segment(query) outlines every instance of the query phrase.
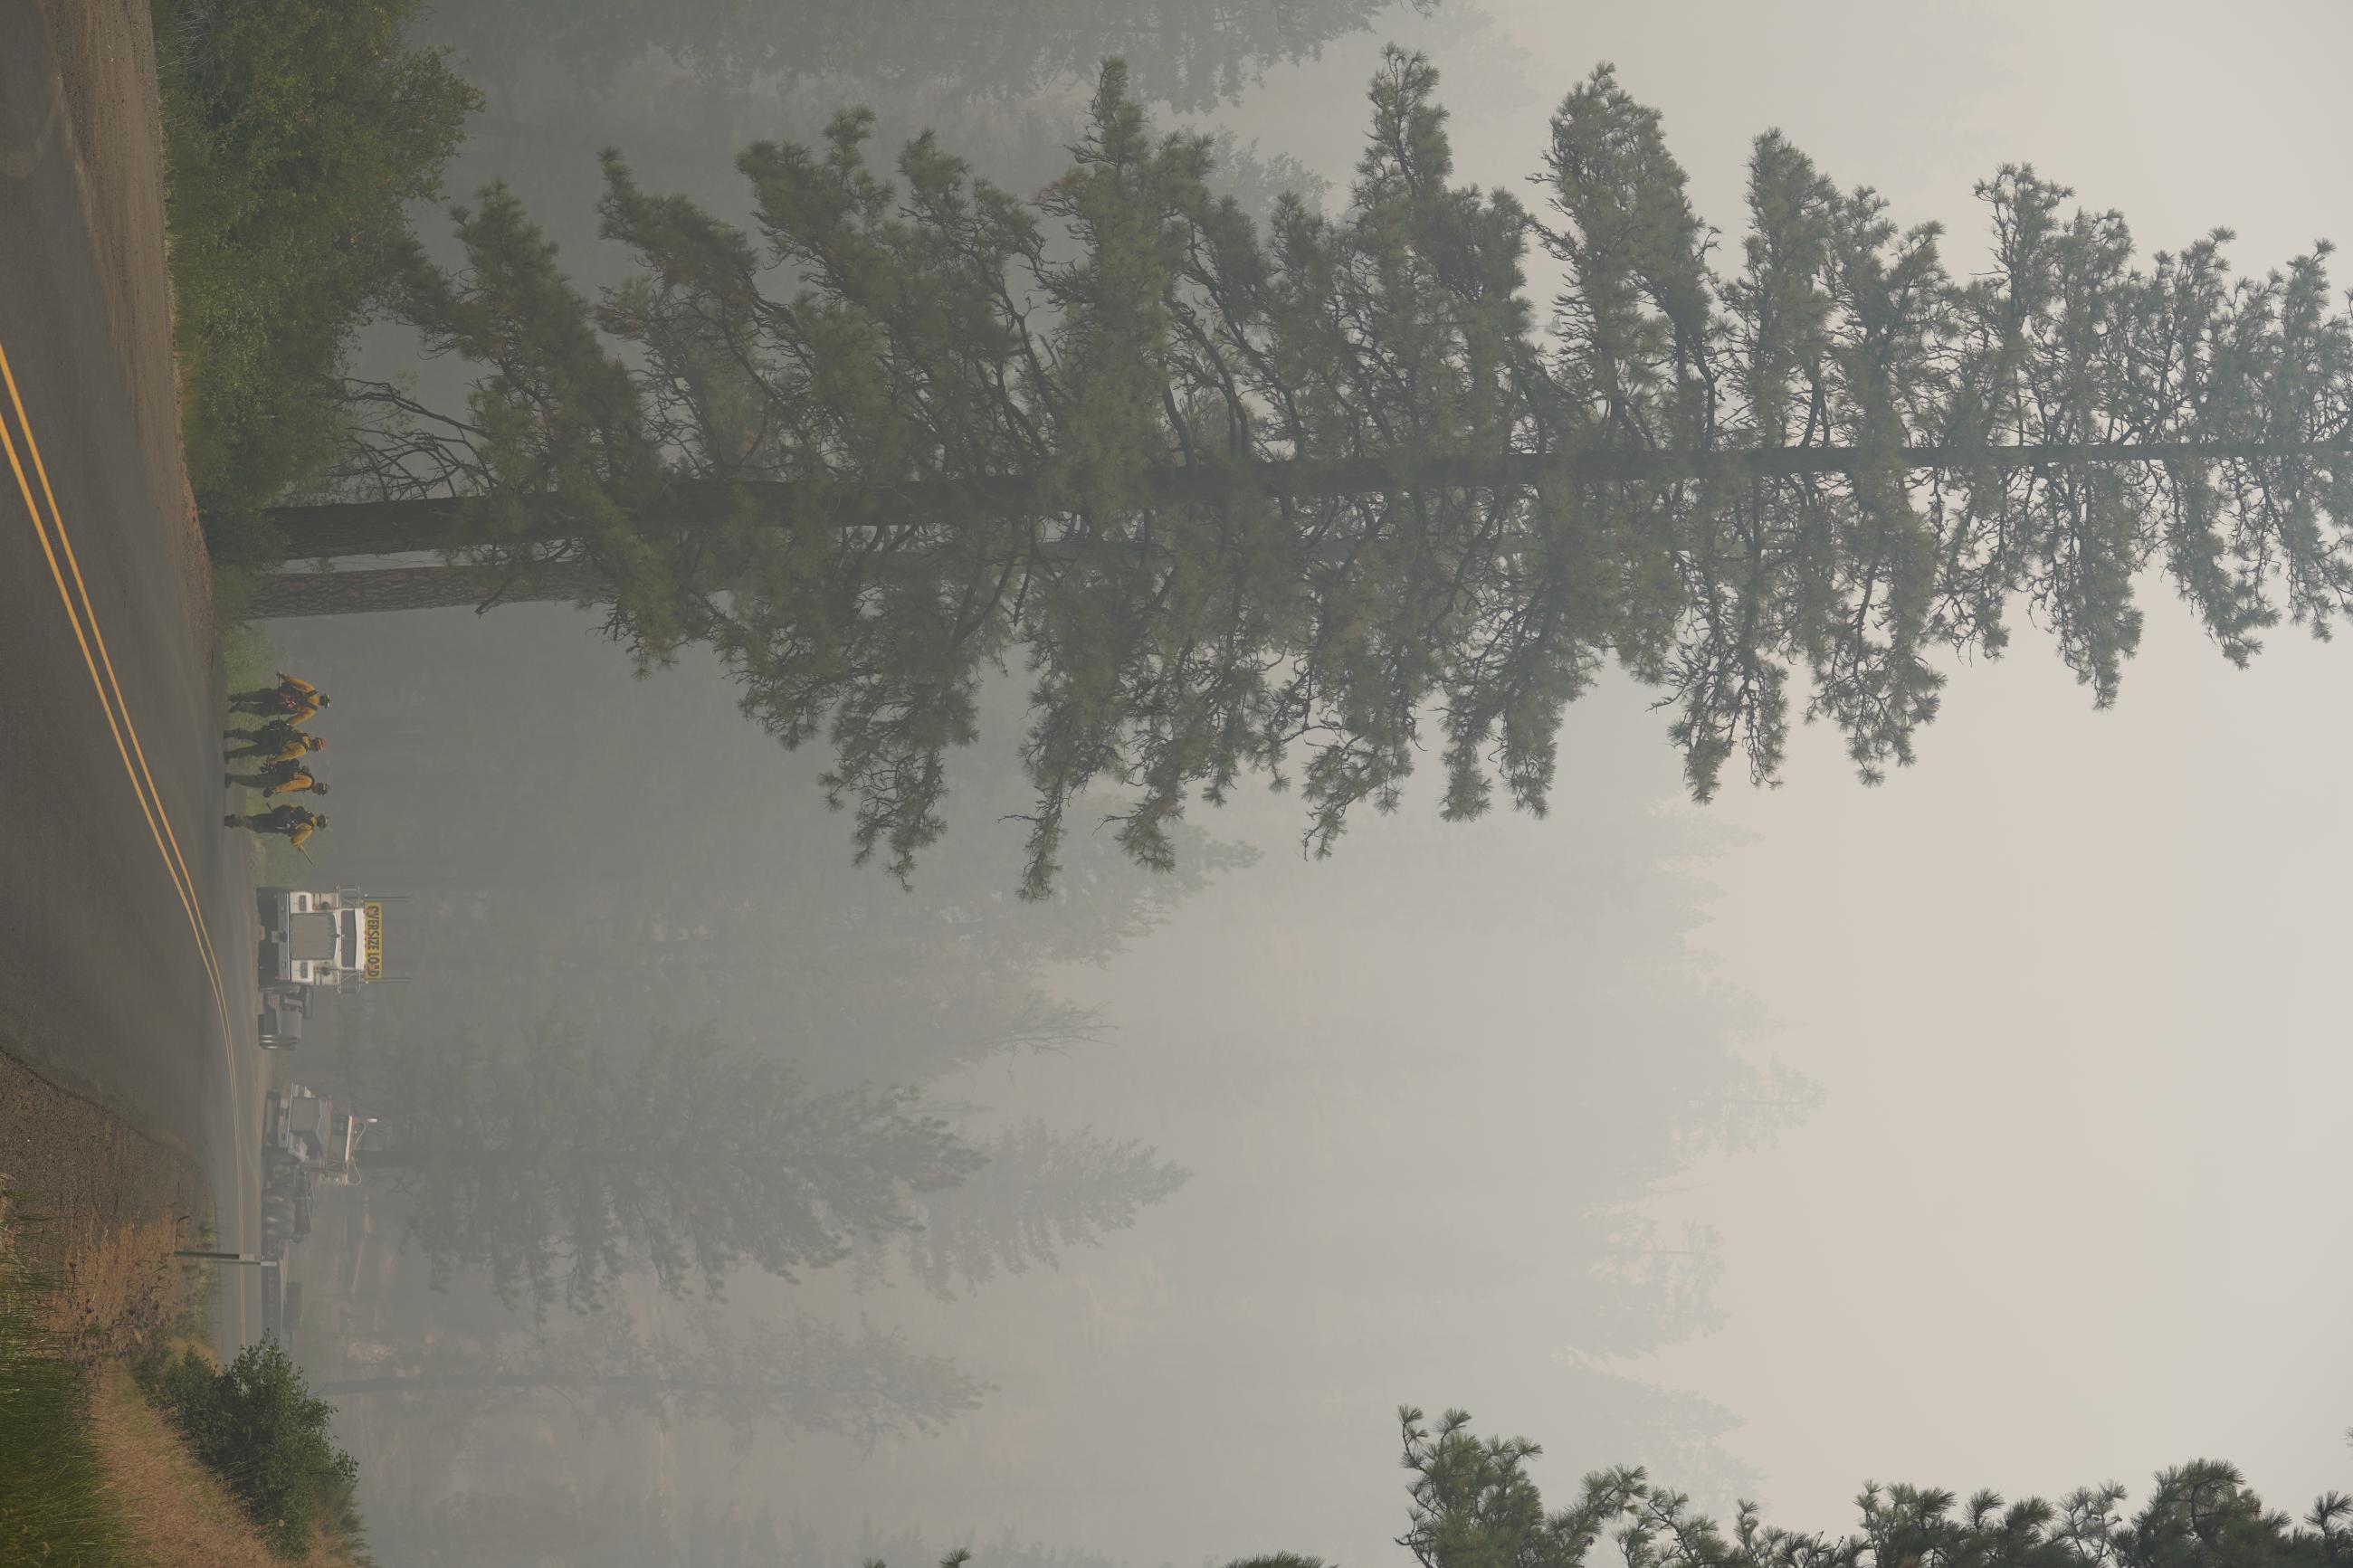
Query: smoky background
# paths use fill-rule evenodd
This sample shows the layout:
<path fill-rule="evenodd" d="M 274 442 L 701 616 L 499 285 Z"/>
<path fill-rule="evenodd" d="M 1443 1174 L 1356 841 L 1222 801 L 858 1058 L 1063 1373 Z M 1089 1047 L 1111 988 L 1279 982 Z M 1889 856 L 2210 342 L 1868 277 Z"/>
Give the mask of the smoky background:
<path fill-rule="evenodd" d="M 1752 1496 L 1790 1527 L 1831 1529 L 1864 1478 L 2044 1493 L 2217 1452 L 2289 1507 L 2338 1479 L 2353 1358 L 2343 1331 L 2345 1028 L 2330 980 L 2348 931 L 2328 870 L 2346 852 L 2336 653 L 2281 633 L 2249 673 L 2232 672 L 2158 594 L 2119 710 L 2100 716 L 2025 627 L 2010 660 L 1957 671 L 1918 767 L 1864 791 L 1831 734 L 1800 733 L 1783 789 L 1691 808 L 1643 695 L 1617 679 L 1570 710 L 1553 816 L 1440 824 L 1431 785 L 1309 862 L 1296 799 L 1258 792 L 1192 815 L 1177 873 L 1155 879 L 1093 834 L 1054 901 L 1018 902 L 1018 671 L 991 693 L 984 742 L 958 760 L 948 833 L 904 891 L 851 856 L 810 755 L 786 754 L 741 719 L 723 672 L 698 653 L 640 679 L 588 611 L 539 605 L 274 624 L 288 664 L 335 692 L 332 877 L 396 894 L 393 967 L 416 977 L 340 1009 L 314 1049 L 359 1106 L 400 1092 L 409 1052 L 571 1030 L 622 1047 L 697 1032 L 791 1062 L 815 1089 L 903 1083 L 976 1147 L 1009 1152 L 1030 1130 L 1112 1154 L 1033 1175 L 956 1219 L 987 1274 L 891 1241 L 785 1284 L 745 1270 L 714 1304 L 632 1278 L 605 1311 L 532 1320 L 463 1275 L 435 1289 L 388 1188 L 320 1223 L 334 1245 L 300 1346 L 317 1380 L 425 1372 L 453 1386 L 343 1400 L 380 1562 L 926 1562 L 954 1544 L 1026 1568 L 1204 1563 L 1283 1547 L 1353 1564 L 1388 1560 L 1402 1517 L 1394 1406 L 1457 1405 L 1545 1443 L 1548 1486 L 1605 1463 L 1640 1463 L 1716 1509 Z M 1218 131 L 1247 204 L 1290 185 L 1336 205 L 1363 139 L 1363 87 L 1383 41 L 1430 51 L 1464 176 L 1514 186 L 1537 169 L 1550 105 L 1599 59 L 1663 112 L 1699 208 L 1736 245 L 1747 139 L 1778 125 L 1840 182 L 1878 186 L 1901 221 L 1943 220 L 1957 268 L 1983 254 L 1972 182 L 2019 158 L 2127 213 L 2146 249 L 2232 225 L 2242 265 L 2269 264 L 2353 223 L 2329 160 L 2347 16 L 2334 5 L 2249 7 L 2222 35 L 2205 6 L 1548 5 L 1448 3 L 1426 16 L 1398 6 L 1168 123 Z M 596 148 L 617 144 L 647 183 L 742 216 L 733 151 L 753 137 L 813 139 L 840 104 L 871 101 L 883 149 L 924 125 L 1017 192 L 1052 177 L 1089 85 L 1071 73 L 986 91 L 854 57 L 820 76 L 723 83 L 645 51 L 596 82 L 453 12 L 427 21 L 490 97 L 448 184 L 509 180 L 589 285 L 622 272 L 596 234 Z M 754 1413 L 479 1381 L 716 1335 L 804 1382 Z M 935 1430 L 805 1430 L 816 1367 L 852 1363 L 891 1378 Z M 362 369 L 433 383 L 452 370 L 375 332 Z M 1109 1186 L 1128 1194 L 1064 1238 L 1050 1221 Z"/>

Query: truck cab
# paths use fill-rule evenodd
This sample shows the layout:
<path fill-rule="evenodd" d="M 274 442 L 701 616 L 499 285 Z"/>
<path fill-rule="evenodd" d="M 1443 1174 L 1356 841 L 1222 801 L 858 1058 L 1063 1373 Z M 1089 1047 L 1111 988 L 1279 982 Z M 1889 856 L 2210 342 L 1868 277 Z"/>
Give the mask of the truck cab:
<path fill-rule="evenodd" d="M 259 977 L 265 988 L 291 986 L 332 987 L 381 976 L 383 964 L 382 904 L 363 899 L 356 889 L 340 888 L 328 891 L 272 888 L 259 891 L 262 930 L 259 948 Z"/>

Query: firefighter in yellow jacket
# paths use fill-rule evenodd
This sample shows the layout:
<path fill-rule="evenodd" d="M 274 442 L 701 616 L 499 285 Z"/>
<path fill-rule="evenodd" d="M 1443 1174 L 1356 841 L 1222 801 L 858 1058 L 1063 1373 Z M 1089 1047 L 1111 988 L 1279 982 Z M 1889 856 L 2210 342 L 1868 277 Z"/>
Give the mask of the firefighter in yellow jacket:
<path fill-rule="evenodd" d="M 281 763 L 303 761 L 309 753 L 323 749 L 325 738 L 303 734 L 290 725 L 282 734 L 273 733 L 269 730 L 248 732 L 243 742 L 224 752 L 225 760 L 256 757 L 266 769 Z"/>
<path fill-rule="evenodd" d="M 224 731 L 225 742 L 274 750 L 291 740 L 305 738 L 307 732 L 290 714 L 280 714 L 251 728 L 228 728 Z"/>
<path fill-rule="evenodd" d="M 307 721 L 332 700 L 307 681 L 280 671 L 278 685 L 234 694 L 230 700 L 231 707 L 245 711 L 286 716 L 298 724 Z"/>
<path fill-rule="evenodd" d="M 225 826 L 244 827 L 257 833 L 280 834 L 287 837 L 294 847 L 301 848 L 310 837 L 330 826 L 325 814 L 311 812 L 308 808 L 289 804 L 278 806 L 267 812 L 241 816 L 229 814 L 224 817 Z"/>
<path fill-rule="evenodd" d="M 260 773 L 228 775 L 228 782 L 259 789 L 266 798 L 306 793 L 323 795 L 330 787 L 300 762 L 281 762 Z"/>
<path fill-rule="evenodd" d="M 265 798 L 307 793 L 321 795 L 328 793 L 329 786 L 304 767 L 281 764 L 262 776 L 268 781 L 262 791 Z"/>

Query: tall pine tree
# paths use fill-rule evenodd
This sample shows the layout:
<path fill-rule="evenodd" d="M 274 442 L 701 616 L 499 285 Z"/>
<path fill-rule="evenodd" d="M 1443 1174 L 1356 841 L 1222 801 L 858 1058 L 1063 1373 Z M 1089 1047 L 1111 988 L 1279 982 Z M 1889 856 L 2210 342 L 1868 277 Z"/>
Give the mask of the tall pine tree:
<path fill-rule="evenodd" d="M 1018 663 L 1030 680 L 1029 892 L 1050 886 L 1072 802 L 1091 788 L 1119 792 L 1120 841 L 1145 864 L 1168 863 L 1171 823 L 1253 773 L 1301 784 L 1310 847 L 1327 851 L 1358 805 L 1390 806 L 1428 742 L 1442 753 L 1448 816 L 1546 805 L 1563 710 L 1614 661 L 1661 694 L 1693 793 L 1705 799 L 1731 764 L 1769 781 L 1799 717 L 1836 724 L 1864 779 L 1909 761 L 1956 657 L 2002 652 L 2021 605 L 2105 706 L 2143 631 L 2135 580 L 2161 573 L 2235 663 L 2283 618 L 2327 636 L 2353 590 L 2353 322 L 2330 294 L 2325 245 L 2274 275 L 2234 278 L 2217 235 L 2138 266 L 2126 225 L 2021 166 L 1980 186 L 1995 241 L 1989 271 L 1948 271 L 1935 227 L 1902 228 L 1870 192 L 1845 193 L 1776 132 L 1755 143 L 1739 266 L 1720 270 L 1659 121 L 1603 68 L 1562 100 L 1543 163 L 1544 208 L 1456 182 L 1432 68 L 1392 50 L 1371 87 L 1372 135 L 1342 216 L 1286 202 L 1262 226 L 1211 190 L 1212 150 L 1201 137 L 1155 136 L 1115 63 L 1066 174 L 1028 202 L 991 186 L 926 136 L 903 150 L 892 180 L 869 166 L 863 115 L 843 116 L 821 149 L 760 143 L 744 153 L 757 234 L 646 189 L 609 155 L 604 230 L 643 261 L 638 276 L 596 305 L 572 291 L 521 207 L 501 190 L 459 218 L 468 272 L 412 265 L 403 310 L 430 345 L 480 367 L 469 409 L 436 415 L 380 388 L 357 394 L 379 437 L 346 475 L 349 501 L 281 511 L 295 555 L 444 549 L 513 579 L 590 569 L 619 635 L 648 658 L 702 638 L 728 659 L 750 714 L 788 743 L 824 740 L 860 845 L 903 875 L 939 831 L 945 756 L 976 737 L 980 684 Z M 1532 250 L 1560 277 L 1548 312 L 1531 297 Z"/>

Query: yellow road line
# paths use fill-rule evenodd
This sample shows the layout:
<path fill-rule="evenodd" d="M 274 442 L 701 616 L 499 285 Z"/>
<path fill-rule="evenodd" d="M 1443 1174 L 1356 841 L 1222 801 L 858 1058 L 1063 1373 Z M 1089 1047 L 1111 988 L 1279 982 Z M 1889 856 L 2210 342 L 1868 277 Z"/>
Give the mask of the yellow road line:
<path fill-rule="evenodd" d="M 157 823 L 155 809 L 140 783 L 98 668 L 47 531 L 41 521 L 14 440 L 5 420 L 0 420 L 0 445 L 4 445 L 59 593 L 61 601 L 99 695 L 119 752 L 154 842 L 191 925 L 192 933 L 198 931 L 200 918 L 173 862 Z M 198 954 L 202 960 L 201 937 Z"/>
<path fill-rule="evenodd" d="M 177 879 L 187 889 L 202 959 L 221 1007 L 225 1033 L 227 1024 L 216 951 L 195 896 L 195 884 L 164 810 L 127 705 L 71 543 L 69 532 L 65 526 L 4 347 L 0 344 L 0 378 L 5 384 L 24 437 L 58 539 L 79 595 L 84 615 L 117 710 L 121 712 L 123 730 L 129 735 L 132 752 L 137 757 L 138 773 L 133 782 L 136 788 L 142 780 L 147 795 L 153 800 L 155 820 L 169 846 L 167 859 L 177 867 Z M 48 561 L 54 576 L 57 569 L 54 555 Z"/>
<path fill-rule="evenodd" d="M 47 526 L 6 420 L 0 416 L 0 439 L 82 658 L 98 695 L 118 752 L 153 840 L 190 924 L 221 1024 L 233 1105 L 241 1088 L 216 953 L 202 912 L 196 889 L 149 768 L 50 483 L 5 350 L 0 345 L 0 372 L 50 515 Z M 233 1140 L 241 1197 L 246 1163 L 242 1141 Z M 66 583 L 69 570 L 74 579 L 72 591 Z M 66 563 L 61 569 L 58 551 L 62 548 Z M 52 545 L 49 526 L 56 530 L 56 544 Z"/>

